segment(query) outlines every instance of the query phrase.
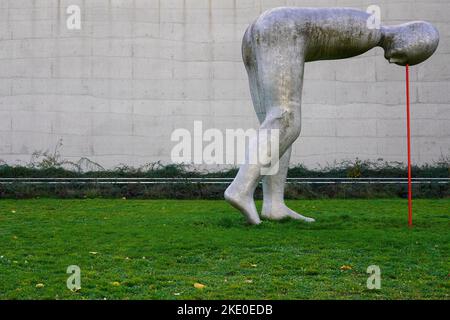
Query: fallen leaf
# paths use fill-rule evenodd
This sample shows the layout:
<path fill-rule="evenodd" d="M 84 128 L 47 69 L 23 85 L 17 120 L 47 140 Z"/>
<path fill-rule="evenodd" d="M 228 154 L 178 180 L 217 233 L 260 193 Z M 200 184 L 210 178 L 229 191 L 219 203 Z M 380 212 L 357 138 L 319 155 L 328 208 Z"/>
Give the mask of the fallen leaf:
<path fill-rule="evenodd" d="M 120 282 L 115 281 L 115 282 L 110 283 L 114 286 L 120 286 Z"/>
<path fill-rule="evenodd" d="M 249 279 L 247 279 L 246 278 L 245 283 L 253 283 L 253 280 Z"/>
<path fill-rule="evenodd" d="M 352 270 L 352 267 L 348 265 L 343 265 L 339 268 L 343 271 L 350 270 Z"/>
<path fill-rule="evenodd" d="M 206 286 L 204 284 L 198 283 L 194 283 L 194 287 L 197 289 L 204 289 Z"/>
<path fill-rule="evenodd" d="M 89 252 L 90 254 L 97 255 L 99 253 L 97 252 Z"/>
<path fill-rule="evenodd" d="M 256 268 L 257 266 L 257 264 L 251 264 L 252 267 Z"/>
<path fill-rule="evenodd" d="M 38 288 L 43 288 L 45 285 L 42 283 L 38 283 L 38 285 L 37 283 L 35 287 Z"/>

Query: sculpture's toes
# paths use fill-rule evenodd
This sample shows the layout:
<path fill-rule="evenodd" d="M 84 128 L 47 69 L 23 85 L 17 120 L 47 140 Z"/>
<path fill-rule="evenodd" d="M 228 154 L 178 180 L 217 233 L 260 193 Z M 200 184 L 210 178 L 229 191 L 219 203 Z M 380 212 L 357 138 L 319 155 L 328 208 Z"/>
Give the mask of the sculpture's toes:
<path fill-rule="evenodd" d="M 315 219 L 301 215 L 290 209 L 285 205 L 282 205 L 271 208 L 271 210 L 263 210 L 266 208 L 263 208 L 262 217 L 263 217 L 270 220 L 280 220 L 288 218 L 304 221 L 310 223 L 315 222 Z"/>
<path fill-rule="evenodd" d="M 289 216 L 294 219 L 299 220 L 301 220 L 305 222 L 310 223 L 315 222 L 315 219 L 308 217 L 306 217 L 295 212 L 289 209 L 290 211 Z"/>

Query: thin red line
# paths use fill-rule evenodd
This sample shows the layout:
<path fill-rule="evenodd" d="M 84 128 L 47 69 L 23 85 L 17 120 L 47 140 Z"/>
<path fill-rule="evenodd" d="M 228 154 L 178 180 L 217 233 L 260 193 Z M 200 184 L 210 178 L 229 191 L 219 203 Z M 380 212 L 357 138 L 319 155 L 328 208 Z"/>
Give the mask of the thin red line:
<path fill-rule="evenodd" d="M 408 163 L 408 224 L 411 228 L 412 224 L 412 185 L 411 164 L 411 141 L 410 118 L 410 92 L 409 87 L 410 89 L 409 80 L 409 65 L 406 65 L 406 90 L 407 124 L 407 141 Z"/>

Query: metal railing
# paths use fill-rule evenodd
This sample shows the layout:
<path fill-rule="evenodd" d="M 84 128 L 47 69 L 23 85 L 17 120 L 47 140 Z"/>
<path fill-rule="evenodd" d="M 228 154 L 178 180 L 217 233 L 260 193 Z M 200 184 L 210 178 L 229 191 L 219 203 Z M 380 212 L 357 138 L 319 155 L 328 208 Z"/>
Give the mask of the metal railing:
<path fill-rule="evenodd" d="M 213 177 L 187 178 L 130 178 L 125 178 L 0 178 L 0 184 L 229 184 L 234 178 L 217 178 Z M 408 184 L 407 178 L 287 178 L 287 184 Z M 412 178 L 412 184 L 446 184 L 450 183 L 450 178 Z"/>

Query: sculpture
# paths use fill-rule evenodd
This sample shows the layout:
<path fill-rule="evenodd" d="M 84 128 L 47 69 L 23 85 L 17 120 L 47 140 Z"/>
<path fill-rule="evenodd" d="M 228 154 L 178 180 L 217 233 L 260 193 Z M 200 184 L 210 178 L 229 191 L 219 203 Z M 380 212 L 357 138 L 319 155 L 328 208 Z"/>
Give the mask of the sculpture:
<path fill-rule="evenodd" d="M 274 175 L 268 175 L 263 177 L 263 201 L 262 216 L 268 219 L 277 220 L 288 217 L 314 223 L 314 219 L 303 216 L 288 208 L 284 202 L 284 189 L 291 153 L 291 144 L 300 136 L 301 126 L 301 104 L 304 66 L 305 62 L 324 60 L 344 59 L 362 54 L 377 46 L 382 47 L 385 51 L 385 58 L 390 62 L 401 66 L 418 64 L 429 58 L 436 51 L 439 41 L 439 35 L 437 29 L 429 23 L 421 21 L 392 26 L 382 26 L 377 29 L 370 29 L 367 24 L 370 15 L 363 11 L 346 8 L 296 8 L 282 7 L 267 11 L 248 27 L 243 38 L 242 53 L 248 75 L 252 99 L 256 113 L 261 124 L 260 129 L 279 129 L 279 171 Z M 246 163 L 240 167 L 238 174 L 225 192 L 225 198 L 231 205 L 240 210 L 251 224 L 259 224 L 261 221 L 254 203 L 253 194 L 260 180 L 262 165 Z M 256 152 L 258 142 L 253 139 L 246 150 L 248 155 Z"/>

